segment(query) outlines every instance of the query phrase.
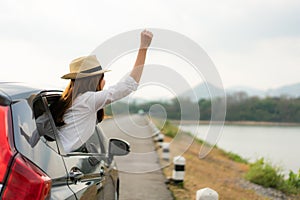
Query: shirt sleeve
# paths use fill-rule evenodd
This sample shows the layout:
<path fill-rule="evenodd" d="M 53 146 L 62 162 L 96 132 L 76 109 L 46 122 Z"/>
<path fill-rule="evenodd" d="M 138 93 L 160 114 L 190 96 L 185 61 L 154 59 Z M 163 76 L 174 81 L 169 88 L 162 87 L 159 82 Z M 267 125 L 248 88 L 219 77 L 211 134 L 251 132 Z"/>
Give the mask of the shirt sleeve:
<path fill-rule="evenodd" d="M 92 110 L 96 111 L 101 109 L 107 105 L 122 98 L 127 96 L 134 91 L 137 90 L 138 84 L 131 76 L 128 76 L 124 79 L 123 79 L 116 84 L 114 85 L 109 87 L 108 89 L 96 92 L 93 92 L 93 95 L 91 99 L 94 102 L 88 102 L 90 106 L 94 105 Z"/>

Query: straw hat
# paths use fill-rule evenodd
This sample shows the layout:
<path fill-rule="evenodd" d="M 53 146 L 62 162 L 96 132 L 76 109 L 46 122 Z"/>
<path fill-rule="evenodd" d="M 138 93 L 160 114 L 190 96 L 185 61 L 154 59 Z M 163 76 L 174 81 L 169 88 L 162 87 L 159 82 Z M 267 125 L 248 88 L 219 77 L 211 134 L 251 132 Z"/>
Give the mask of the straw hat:
<path fill-rule="evenodd" d="M 102 74 L 110 70 L 103 70 L 100 64 L 95 55 L 88 55 L 90 56 L 85 56 L 77 58 L 73 60 L 72 61 L 69 66 L 70 68 L 70 73 L 66 74 L 60 78 L 64 79 L 76 79 L 88 77 Z"/>

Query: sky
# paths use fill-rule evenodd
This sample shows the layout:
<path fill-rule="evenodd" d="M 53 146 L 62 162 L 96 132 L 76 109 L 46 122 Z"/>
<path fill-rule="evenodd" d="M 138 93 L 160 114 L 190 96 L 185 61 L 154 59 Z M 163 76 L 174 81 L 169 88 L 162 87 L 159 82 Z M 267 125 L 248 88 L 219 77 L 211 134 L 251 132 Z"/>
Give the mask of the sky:
<path fill-rule="evenodd" d="M 59 78 L 70 70 L 68 66 L 72 59 L 89 54 L 98 46 L 115 35 L 132 30 L 148 28 L 165 29 L 177 32 L 186 36 L 202 47 L 213 62 L 221 78 L 224 88 L 236 86 L 246 86 L 265 90 L 299 82 L 300 68 L 300 0 L 213 0 L 209 1 L 189 0 L 153 0 L 149 1 L 139 0 L 118 0 L 111 1 L 105 0 L 77 1 L 73 0 L 57 1 L 30 0 L 26 1 L 0 0 L 0 43 L 1 65 L 0 81 L 12 81 L 25 82 L 35 85 L 43 85 L 59 87 L 64 87 L 68 82 Z M 115 65 L 111 66 L 112 72 L 106 76 L 108 87 L 129 71 L 134 63 L 135 54 L 132 53 L 116 61 Z M 166 62 L 171 55 L 157 52 L 151 52 L 146 62 L 154 60 L 159 64 L 173 65 Z M 193 85 L 198 84 L 201 80 L 191 73 L 184 76 Z M 154 35 L 154 39 L 160 35 Z"/>

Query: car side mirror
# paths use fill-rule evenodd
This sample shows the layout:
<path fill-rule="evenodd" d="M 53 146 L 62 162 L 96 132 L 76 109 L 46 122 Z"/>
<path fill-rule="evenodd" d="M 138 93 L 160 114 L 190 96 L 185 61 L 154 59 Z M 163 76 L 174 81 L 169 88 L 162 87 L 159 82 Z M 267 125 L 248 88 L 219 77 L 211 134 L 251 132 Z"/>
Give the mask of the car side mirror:
<path fill-rule="evenodd" d="M 109 156 L 120 156 L 127 155 L 130 151 L 130 144 L 127 142 L 123 140 L 119 139 L 116 139 L 114 138 L 109 140 Z"/>

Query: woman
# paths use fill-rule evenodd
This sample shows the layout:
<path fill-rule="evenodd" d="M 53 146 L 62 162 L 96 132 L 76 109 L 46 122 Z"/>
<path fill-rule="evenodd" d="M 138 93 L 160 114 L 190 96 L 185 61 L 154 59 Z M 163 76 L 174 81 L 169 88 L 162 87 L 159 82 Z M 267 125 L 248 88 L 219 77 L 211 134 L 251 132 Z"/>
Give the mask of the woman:
<path fill-rule="evenodd" d="M 95 55 L 77 58 L 70 63 L 70 72 L 62 77 L 64 79 L 71 79 L 71 80 L 58 102 L 51 108 L 52 114 L 59 131 L 58 135 L 66 153 L 74 151 L 84 145 L 85 143 L 93 133 L 97 119 L 102 119 L 104 115 L 103 110 L 105 106 L 130 94 L 131 92 L 136 90 L 142 74 L 148 48 L 151 42 L 153 36 L 151 32 L 144 30 L 141 34 L 140 48 L 133 68 L 129 76 L 119 82 L 115 85 L 110 87 L 106 90 L 102 90 L 105 84 L 104 73 L 108 70 L 102 70 L 102 69 Z M 100 112 L 100 117 L 98 116 Z"/>

